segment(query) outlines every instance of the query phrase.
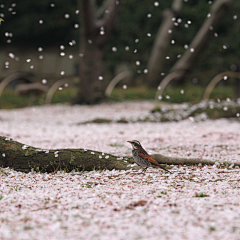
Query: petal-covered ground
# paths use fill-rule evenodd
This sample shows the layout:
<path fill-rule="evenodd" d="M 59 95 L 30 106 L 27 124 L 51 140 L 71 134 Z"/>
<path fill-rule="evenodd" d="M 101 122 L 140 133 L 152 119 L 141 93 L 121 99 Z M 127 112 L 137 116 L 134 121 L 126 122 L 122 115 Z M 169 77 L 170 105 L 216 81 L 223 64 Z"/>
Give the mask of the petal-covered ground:
<path fill-rule="evenodd" d="M 225 169 L 215 166 L 191 166 L 174 166 L 171 174 L 166 174 L 156 169 L 150 169 L 144 174 L 139 171 L 97 171 L 78 173 L 66 173 L 48 174 L 35 172 L 26 174 L 7 169 L 0 173 L 0 239 L 134 239 L 240 239 L 240 171 L 238 167 Z M 11 110 L 0 110 L 0 135 L 10 137 L 20 142 L 40 148 L 87 148 L 117 155 L 131 155 L 131 145 L 125 141 L 138 139 L 149 153 L 159 153 L 171 156 L 212 158 L 217 161 L 224 160 L 240 160 L 240 120 L 208 120 L 201 122 L 195 122 L 193 118 L 179 122 L 153 123 L 121 123 L 76 125 L 77 123 L 98 118 L 118 119 L 124 118 L 133 120 L 147 115 L 153 106 L 152 102 L 126 102 L 114 104 L 103 104 L 96 106 L 72 106 L 62 105 L 48 106 Z"/>

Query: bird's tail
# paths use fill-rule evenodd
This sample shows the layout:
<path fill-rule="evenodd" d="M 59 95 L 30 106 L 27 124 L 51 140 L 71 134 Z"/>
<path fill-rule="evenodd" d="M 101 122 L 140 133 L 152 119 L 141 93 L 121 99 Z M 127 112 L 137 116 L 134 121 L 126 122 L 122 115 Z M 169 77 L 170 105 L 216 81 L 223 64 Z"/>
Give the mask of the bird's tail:
<path fill-rule="evenodd" d="M 162 166 L 160 166 L 160 165 L 156 167 L 161 168 L 167 172 L 171 173 L 171 172 Z"/>

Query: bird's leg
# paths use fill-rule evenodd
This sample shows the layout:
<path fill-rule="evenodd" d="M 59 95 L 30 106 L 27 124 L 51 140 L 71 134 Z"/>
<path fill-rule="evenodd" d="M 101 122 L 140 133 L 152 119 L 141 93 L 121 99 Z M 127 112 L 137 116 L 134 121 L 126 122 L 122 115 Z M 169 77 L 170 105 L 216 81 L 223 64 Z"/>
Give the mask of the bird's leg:
<path fill-rule="evenodd" d="M 143 168 L 142 173 L 145 173 L 147 169 L 147 167 L 145 168 Z"/>

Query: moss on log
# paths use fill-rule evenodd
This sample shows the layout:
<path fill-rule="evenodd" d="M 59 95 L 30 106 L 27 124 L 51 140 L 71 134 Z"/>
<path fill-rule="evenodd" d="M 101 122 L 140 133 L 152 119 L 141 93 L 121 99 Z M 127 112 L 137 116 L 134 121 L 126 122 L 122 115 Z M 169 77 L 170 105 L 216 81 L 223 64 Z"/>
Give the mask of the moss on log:
<path fill-rule="evenodd" d="M 110 170 L 114 169 L 119 170 L 126 170 L 131 168 L 130 164 L 135 163 L 128 157 L 121 158 L 108 154 L 104 154 L 100 152 L 90 150 L 82 149 L 72 149 L 46 150 L 24 145 L 24 144 L 8 139 L 5 137 L 0 136 L 0 167 L 9 167 L 15 170 L 25 172 L 30 172 L 31 170 L 45 172 L 53 172 L 57 170 L 61 170 L 70 171 L 74 169 L 81 171 L 85 170 L 90 171 L 94 169 L 106 169 Z"/>

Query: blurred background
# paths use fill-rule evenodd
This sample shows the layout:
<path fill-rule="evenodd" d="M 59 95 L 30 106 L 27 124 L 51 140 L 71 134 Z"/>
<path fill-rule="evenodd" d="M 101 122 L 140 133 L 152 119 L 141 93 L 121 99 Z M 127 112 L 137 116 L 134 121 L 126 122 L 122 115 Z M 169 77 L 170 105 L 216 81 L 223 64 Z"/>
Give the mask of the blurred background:
<path fill-rule="evenodd" d="M 183 0 L 162 1 L 146 0 L 137 1 L 117 0 L 88 0 L 52 1 L 48 0 L 34 1 L 23 0 L 19 2 L 12 0 L 2 0 L 0 4 L 0 16 L 3 20 L 0 26 L 0 108 L 15 108 L 48 103 L 67 102 L 78 104 L 93 104 L 105 101 L 112 101 L 154 99 L 176 103 L 201 101 L 207 86 L 216 75 L 223 73 L 216 82 L 216 86 L 211 94 L 212 99 L 236 99 L 240 97 L 240 82 L 238 73 L 240 68 L 240 1 L 235 0 L 217 0 L 213 1 Z M 177 73 L 169 81 L 166 87 L 160 84 L 172 73 Z"/>

